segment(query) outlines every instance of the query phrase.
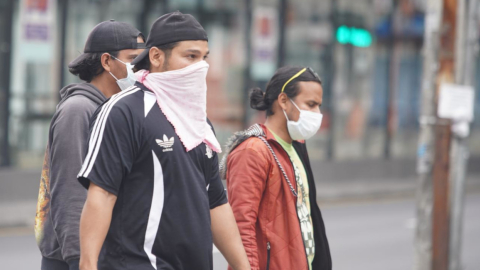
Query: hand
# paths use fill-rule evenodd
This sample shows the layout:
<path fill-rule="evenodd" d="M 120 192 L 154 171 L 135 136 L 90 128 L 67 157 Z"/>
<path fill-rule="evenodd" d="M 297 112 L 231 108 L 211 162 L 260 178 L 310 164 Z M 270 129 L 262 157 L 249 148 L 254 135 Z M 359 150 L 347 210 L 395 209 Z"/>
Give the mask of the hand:
<path fill-rule="evenodd" d="M 238 229 L 233 212 L 229 204 L 227 203 L 210 210 L 211 218 L 211 225 L 213 240 L 215 245 L 219 250 L 233 269 L 238 270 L 250 270 L 251 268 Z"/>

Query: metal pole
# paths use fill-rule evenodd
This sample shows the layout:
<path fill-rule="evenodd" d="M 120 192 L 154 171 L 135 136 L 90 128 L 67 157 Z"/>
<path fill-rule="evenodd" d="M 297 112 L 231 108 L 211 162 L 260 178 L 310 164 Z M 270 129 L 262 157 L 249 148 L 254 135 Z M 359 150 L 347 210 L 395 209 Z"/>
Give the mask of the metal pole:
<path fill-rule="evenodd" d="M 168 13 L 169 11 L 169 0 L 163 0 L 162 3 L 162 12 L 164 12 L 164 14 Z"/>
<path fill-rule="evenodd" d="M 450 226 L 450 250 L 449 255 L 450 257 L 449 270 L 458 270 L 462 269 L 461 256 L 461 248 L 462 238 L 464 202 L 465 198 L 466 172 L 469 153 L 466 144 L 466 139 L 455 135 L 452 141 L 451 158 L 452 170 L 450 180 L 451 189 L 450 198 L 451 198 L 450 205 L 451 213 Z M 457 50 L 456 73 L 456 82 L 459 84 L 469 85 L 473 86 L 474 82 L 474 59 L 476 59 L 477 33 L 476 29 L 477 17 L 476 11 L 478 6 L 478 0 L 458 0 Z"/>
<path fill-rule="evenodd" d="M 462 84 L 465 73 L 465 53 L 466 49 L 465 47 L 467 31 L 468 18 L 466 17 L 467 13 L 466 6 L 468 0 L 457 0 L 457 19 L 456 23 L 457 25 L 456 29 L 455 44 L 455 83 Z"/>
<path fill-rule="evenodd" d="M 196 14 L 197 19 L 200 23 L 204 25 L 206 24 L 205 20 L 204 9 L 204 0 L 197 0 L 196 10 L 197 16 Z"/>
<path fill-rule="evenodd" d="M 58 89 L 60 89 L 64 86 L 65 82 L 65 68 L 66 52 L 65 54 L 66 48 L 66 33 L 68 12 L 68 8 L 69 0 L 64 0 L 66 1 L 58 1 L 61 5 L 61 13 L 60 37 L 60 51 L 59 74 L 59 85 Z M 59 101 L 60 100 L 60 96 L 58 96 Z"/>
<path fill-rule="evenodd" d="M 468 157 L 468 151 L 464 139 L 456 137 L 452 138 L 451 161 L 452 166 L 450 180 L 451 189 L 450 194 L 450 207 L 451 211 L 450 220 L 450 242 L 449 253 L 450 259 L 449 266 L 449 270 L 461 270 L 461 251 L 463 220 L 463 213 L 465 193 L 465 180 Z"/>
<path fill-rule="evenodd" d="M 327 50 L 328 50 L 326 60 L 327 63 L 326 68 L 328 76 L 325 80 L 324 86 L 325 90 L 328 94 L 323 96 L 327 97 L 324 101 L 327 105 L 329 116 L 329 126 L 327 142 L 327 160 L 334 160 L 334 153 L 335 124 L 335 107 L 333 103 L 335 99 L 334 98 L 334 84 L 336 71 L 335 52 L 336 45 L 335 32 L 337 30 L 338 24 L 336 15 L 337 13 L 337 0 L 332 0 L 330 3 L 331 6 L 330 19 L 332 27 L 332 38 Z"/>
<path fill-rule="evenodd" d="M 142 32 L 146 39 L 148 35 L 149 31 L 148 18 L 148 14 L 152 8 L 152 4 L 153 4 L 152 0 L 143 0 L 143 8 L 137 18 L 139 27 L 139 30 Z M 162 7 L 162 12 L 165 12 Z M 164 2 L 166 1 L 162 1 L 162 5 Z"/>
<path fill-rule="evenodd" d="M 434 144 L 435 140 L 434 133 L 434 125 L 436 117 L 435 96 L 435 79 L 438 68 L 438 60 L 437 56 L 439 47 L 440 21 L 443 5 L 442 1 L 432 0 L 428 0 L 427 4 L 425 21 L 427 22 L 425 29 L 423 52 L 423 76 L 421 88 L 421 97 L 420 130 L 418 149 L 417 170 L 419 175 L 417 192 L 416 196 L 417 222 L 415 237 L 415 251 L 414 270 L 430 270 L 432 263 L 432 211 L 433 207 L 432 174 L 433 162 L 435 153 Z"/>
<path fill-rule="evenodd" d="M 397 78 L 398 54 L 396 31 L 394 23 L 395 23 L 394 16 L 398 5 L 398 1 L 394 1 L 392 7 L 390 14 L 390 31 L 392 34 L 392 38 L 386 43 L 388 47 L 387 49 L 388 51 L 387 58 L 388 56 L 388 88 L 386 92 L 386 116 L 385 131 L 384 154 L 384 158 L 388 160 L 391 156 L 391 146 L 394 128 L 394 120 L 396 111 L 395 106 L 395 98 Z"/>
<path fill-rule="evenodd" d="M 4 6 L 4 11 L 2 14 L 4 21 L 3 28 L 4 37 L 0 41 L 4 44 L 0 44 L 1 48 L 1 53 L 4 54 L 2 58 L 3 60 L 3 70 L 5 71 L 0 74 L 0 89 L 3 90 L 3 98 L 0 98 L 5 103 L 2 104 L 3 110 L 3 117 L 4 115 L 2 130 L 3 130 L 0 166 L 5 167 L 10 166 L 9 128 L 10 104 L 10 82 L 11 68 L 12 44 L 13 42 L 12 37 L 13 19 L 14 5 L 18 2 L 7 0 Z"/>
<path fill-rule="evenodd" d="M 285 62 L 286 49 L 285 42 L 286 20 L 287 6 L 288 5 L 287 0 L 280 0 L 279 15 L 279 38 L 277 67 L 279 68 L 283 66 L 284 66 Z"/>
<path fill-rule="evenodd" d="M 480 18 L 477 12 L 480 4 L 480 0 L 468 0 L 468 33 L 466 38 L 467 40 L 466 45 L 467 49 L 465 53 L 465 66 L 466 64 L 464 79 L 464 83 L 468 85 L 474 86 L 476 81 L 475 74 L 475 60 L 478 55 L 479 43 L 479 34 L 477 30 L 477 26 Z"/>
<path fill-rule="evenodd" d="M 452 133 L 450 121 L 438 119 L 436 124 L 435 159 L 433 170 L 433 186 L 434 198 L 433 217 L 432 240 L 433 250 L 432 267 L 436 270 L 447 270 L 449 265 L 450 224 L 450 207 L 449 203 L 450 191 L 449 179 L 450 175 L 450 149 Z M 457 13 L 457 0 L 443 0 L 442 29 L 440 37 L 439 72 L 437 79 L 438 84 L 437 89 L 441 84 L 454 82 L 455 76 L 456 40 L 452 37 L 456 37 Z M 437 95 L 437 104 L 438 102 L 438 93 Z"/>
<path fill-rule="evenodd" d="M 251 39 L 252 17 L 252 11 L 253 9 L 252 4 L 252 0 L 245 0 L 245 12 L 246 16 L 245 37 L 245 47 L 246 57 L 244 75 L 244 84 L 243 103 L 244 111 L 242 121 L 243 128 L 247 128 L 249 117 L 248 111 L 249 109 L 249 90 L 252 86 L 252 82 L 250 74 L 251 70 Z"/>

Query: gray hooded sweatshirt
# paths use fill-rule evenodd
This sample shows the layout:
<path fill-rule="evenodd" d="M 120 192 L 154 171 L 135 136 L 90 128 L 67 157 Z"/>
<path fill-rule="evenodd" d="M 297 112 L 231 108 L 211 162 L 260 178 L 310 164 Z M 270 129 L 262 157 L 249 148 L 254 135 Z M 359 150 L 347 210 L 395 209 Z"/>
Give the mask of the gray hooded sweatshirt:
<path fill-rule="evenodd" d="M 89 83 L 70 84 L 59 91 L 61 100 L 57 106 L 56 111 L 51 121 L 48 142 L 42 171 L 35 223 L 35 232 L 37 243 L 43 256 L 50 259 L 54 259 L 70 263 L 78 262 L 80 256 L 79 237 L 79 225 L 81 213 L 88 192 L 78 182 L 77 175 L 81 168 L 83 159 L 86 154 L 90 120 L 97 107 L 105 101 L 106 97 L 96 88 Z"/>

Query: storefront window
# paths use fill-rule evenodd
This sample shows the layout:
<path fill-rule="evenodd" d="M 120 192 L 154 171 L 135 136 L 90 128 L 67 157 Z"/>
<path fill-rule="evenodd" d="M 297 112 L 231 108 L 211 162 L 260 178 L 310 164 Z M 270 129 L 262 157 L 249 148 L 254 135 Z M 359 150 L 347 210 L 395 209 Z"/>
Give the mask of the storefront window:
<path fill-rule="evenodd" d="M 232 133 L 251 123 L 264 121 L 264 112 L 257 112 L 249 108 L 248 92 L 252 86 L 260 86 L 264 91 L 267 82 L 281 63 L 285 65 L 312 67 L 321 77 L 324 90 L 322 110 L 324 117 L 320 133 L 309 141 L 310 157 L 314 160 L 340 160 L 415 158 L 419 131 L 418 118 L 420 110 L 424 16 L 422 1 L 360 0 L 251 0 L 251 10 L 247 10 L 247 1 L 223 0 L 145 0 L 141 1 L 119 0 L 115 1 L 99 0 L 61 2 L 56 0 L 31 1 L 21 0 L 14 6 L 13 35 L 9 124 L 8 130 L 12 165 L 21 168 L 40 167 L 48 137 L 49 124 L 59 98 L 58 93 L 62 86 L 80 81 L 67 70 L 67 64 L 82 53 L 88 35 L 94 26 L 105 20 L 114 19 L 132 24 L 147 36 L 153 21 L 163 14 L 176 10 L 194 15 L 205 28 L 209 36 L 210 55 L 208 61 L 211 67 L 207 78 L 208 92 L 208 116 L 215 126 L 218 139 L 223 145 Z M 480 154 L 480 95 L 476 95 L 475 117 L 468 142 L 472 156 Z M 60 35 L 62 12 L 60 3 L 68 3 L 65 37 Z M 60 64 L 61 42 L 65 38 L 65 62 Z M 287 8 L 281 13 L 281 8 L 285 3 Z M 283 28 L 281 15 L 285 15 Z M 284 44 L 279 43 L 284 35 Z M 480 88 L 480 79 L 476 88 Z"/>
<path fill-rule="evenodd" d="M 42 160 L 47 140 L 49 122 L 54 111 L 58 93 L 55 91 L 57 78 L 55 72 L 56 64 L 55 59 L 56 55 L 57 33 L 56 23 L 57 17 L 57 6 L 55 0 L 37 1 L 31 1 L 21 0 L 18 4 L 14 15 L 12 69 L 11 77 L 10 116 L 10 133 L 11 157 L 13 165 L 23 168 L 38 167 Z"/>

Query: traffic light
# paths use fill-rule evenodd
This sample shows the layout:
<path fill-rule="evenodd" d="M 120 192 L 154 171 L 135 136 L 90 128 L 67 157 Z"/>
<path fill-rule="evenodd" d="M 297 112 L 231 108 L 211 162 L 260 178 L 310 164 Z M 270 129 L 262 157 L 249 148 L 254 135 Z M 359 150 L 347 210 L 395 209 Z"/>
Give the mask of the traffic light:
<path fill-rule="evenodd" d="M 336 34 L 336 38 L 339 43 L 344 44 L 350 44 L 357 47 L 367 47 L 371 46 L 372 42 L 372 37 L 369 31 L 361 28 L 349 27 L 345 25 L 342 25 L 337 28 Z"/>

